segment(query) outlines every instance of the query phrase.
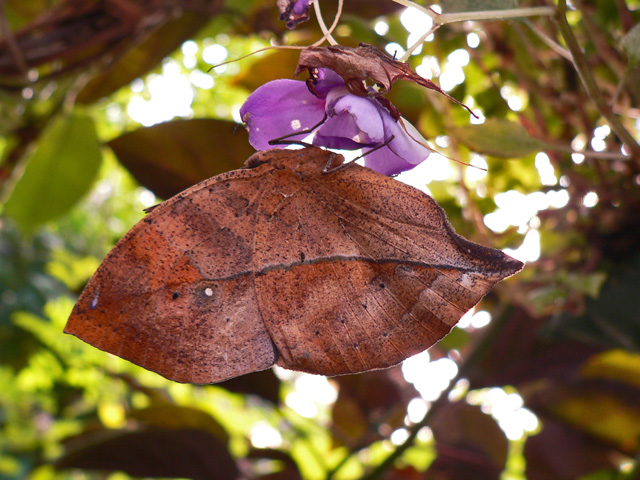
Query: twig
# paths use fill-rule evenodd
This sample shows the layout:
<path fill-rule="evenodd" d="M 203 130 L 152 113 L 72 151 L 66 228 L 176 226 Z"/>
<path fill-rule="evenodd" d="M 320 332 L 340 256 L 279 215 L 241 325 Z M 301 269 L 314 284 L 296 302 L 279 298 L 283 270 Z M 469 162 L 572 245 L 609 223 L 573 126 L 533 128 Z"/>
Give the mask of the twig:
<path fill-rule="evenodd" d="M 5 14 L 5 5 L 6 0 L 0 0 L 0 40 L 4 40 L 16 64 L 17 68 L 23 75 L 26 79 L 28 72 L 28 65 L 17 43 Z"/>
<path fill-rule="evenodd" d="M 466 21 L 498 20 L 502 19 L 523 17 L 540 16 L 553 16 L 556 12 L 554 7 L 535 7 L 519 8 L 500 10 L 477 11 L 453 13 L 438 13 L 430 8 L 419 5 L 409 0 L 391 0 L 408 8 L 413 7 L 431 17 L 434 23 L 441 25 Z"/>
<path fill-rule="evenodd" d="M 571 53 L 556 42 L 544 32 L 529 20 L 527 18 L 524 23 L 552 50 L 567 60 L 572 61 Z"/>
<path fill-rule="evenodd" d="M 336 27 L 338 23 L 341 16 L 343 4 L 343 0 L 339 0 L 338 5 L 338 9 L 331 27 L 328 30 L 323 19 L 319 3 L 319 0 L 317 0 L 313 4 L 314 6 L 314 10 L 316 14 L 318 23 L 323 33 L 323 37 L 319 41 L 315 42 L 312 46 L 317 46 L 321 44 L 326 40 L 332 45 L 338 45 L 338 43 L 331 35 L 333 31 Z"/>
<path fill-rule="evenodd" d="M 467 21 L 499 20 L 511 18 L 517 18 L 535 16 L 550 16 L 555 15 L 556 11 L 553 7 L 539 7 L 519 8 L 504 10 L 495 10 L 452 13 L 438 13 L 430 8 L 419 5 L 410 0 L 391 0 L 408 8 L 414 8 L 430 17 L 433 21 L 433 25 L 419 40 L 409 47 L 407 51 L 399 60 L 404 62 L 418 46 L 422 44 L 426 38 L 441 26 L 446 24 Z"/>
<path fill-rule="evenodd" d="M 331 35 L 338 23 L 341 16 L 343 5 L 343 0 L 338 0 L 338 9 L 331 27 L 327 29 L 322 16 L 319 5 L 319 1 L 314 1 L 314 9 L 316 13 L 318 23 L 323 33 L 323 37 L 311 45 L 311 47 L 319 46 L 326 40 L 332 45 L 337 45 L 338 43 Z M 213 65 L 206 71 L 209 72 L 213 69 L 227 64 L 242 60 L 258 53 L 274 49 L 278 50 L 282 49 L 297 50 L 303 50 L 309 47 L 307 46 L 283 45 L 266 47 L 253 51 L 248 54 Z"/>
<path fill-rule="evenodd" d="M 456 377 L 452 379 L 447 388 L 442 392 L 440 396 L 432 405 L 425 415 L 422 420 L 413 425 L 409 431 L 409 435 L 402 444 L 398 445 L 396 449 L 383 461 L 373 470 L 369 474 L 364 476 L 361 480 L 375 480 L 381 478 L 387 470 L 391 468 L 397 459 L 401 457 L 414 443 L 420 430 L 424 427 L 429 425 L 435 413 L 441 409 L 448 401 L 448 397 L 451 392 L 460 378 L 460 372 Z"/>
<path fill-rule="evenodd" d="M 592 150 L 583 151 L 579 151 L 575 150 L 569 146 L 550 143 L 545 142 L 548 149 L 572 154 L 578 154 L 582 155 L 586 158 L 596 158 L 606 160 L 617 160 L 628 161 L 632 159 L 632 157 L 625 155 L 621 153 L 613 152 L 600 152 Z"/>
<path fill-rule="evenodd" d="M 409 47 L 405 53 L 405 54 L 398 60 L 402 62 L 406 62 L 409 57 L 413 52 L 416 49 L 425 41 L 427 37 L 434 33 L 442 25 L 433 24 L 431 28 L 418 39 L 413 45 Z"/>
<path fill-rule="evenodd" d="M 614 132 L 629 149 L 638 169 L 640 169 L 640 146 L 609 107 L 602 95 L 594 78 L 592 75 L 585 57 L 566 19 L 566 0 L 559 0 L 558 5 L 558 11 L 555 19 L 557 23 L 561 34 L 573 58 L 573 64 L 588 94 L 594 103 L 598 111 L 608 122 Z"/>

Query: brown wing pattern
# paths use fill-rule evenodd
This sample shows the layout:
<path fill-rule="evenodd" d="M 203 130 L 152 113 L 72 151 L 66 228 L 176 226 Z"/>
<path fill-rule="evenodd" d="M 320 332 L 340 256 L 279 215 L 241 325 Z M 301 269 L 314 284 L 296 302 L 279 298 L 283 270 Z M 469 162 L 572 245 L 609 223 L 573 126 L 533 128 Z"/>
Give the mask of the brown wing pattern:
<path fill-rule="evenodd" d="M 265 245 L 270 237 L 280 239 L 256 254 L 256 286 L 262 315 L 280 355 L 278 363 L 284 367 L 329 375 L 351 373 L 391 366 L 431 346 L 447 334 L 465 312 L 475 305 L 498 281 L 518 271 L 522 264 L 499 251 L 468 242 L 454 232 L 443 211 L 432 198 L 413 188 L 364 168 L 353 165 L 339 171 L 325 175 L 310 174 L 297 180 L 297 187 L 284 195 L 265 197 L 256 231 L 257 244 Z M 293 178 L 282 184 L 296 183 Z"/>
<path fill-rule="evenodd" d="M 279 364 L 285 367 L 326 375 L 360 372 L 392 365 L 431 346 L 449 332 L 462 315 L 485 295 L 495 283 L 519 270 L 523 265 L 499 251 L 469 242 L 454 232 L 441 208 L 429 196 L 392 179 L 355 165 L 327 174 L 321 172 L 335 155 L 315 147 L 296 151 L 278 150 L 257 153 L 247 161 L 248 168 L 217 176 L 191 188 L 155 208 L 114 247 L 83 292 L 64 330 L 96 346 L 180 382 L 211 383 Z"/>
<path fill-rule="evenodd" d="M 242 170 L 214 177 L 157 206 L 124 237 L 115 246 L 87 286 L 76 305 L 65 330 L 95 346 L 180 382 L 211 383 L 269 367 L 275 363 L 276 354 L 258 311 L 252 272 L 253 234 L 257 209 L 269 165 L 252 170 Z"/>

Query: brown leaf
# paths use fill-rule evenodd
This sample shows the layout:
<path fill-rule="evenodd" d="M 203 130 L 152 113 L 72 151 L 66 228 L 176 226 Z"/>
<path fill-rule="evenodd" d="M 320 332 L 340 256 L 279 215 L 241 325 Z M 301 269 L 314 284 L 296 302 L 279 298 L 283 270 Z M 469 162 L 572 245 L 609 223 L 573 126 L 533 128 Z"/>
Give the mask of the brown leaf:
<path fill-rule="evenodd" d="M 404 426 L 404 419 L 409 401 L 418 396 L 417 391 L 403 379 L 401 370 L 397 367 L 389 370 L 368 372 L 362 375 L 337 377 L 335 380 L 339 387 L 338 399 L 334 404 L 332 410 L 333 421 L 331 427 L 333 436 L 338 443 L 353 447 L 361 447 L 372 443 L 385 437 L 379 431 L 384 430 L 392 431 Z"/>
<path fill-rule="evenodd" d="M 460 402 L 453 404 L 449 404 L 439 411 L 431 424 L 438 453 L 438 457 L 430 466 L 426 478 L 445 478 L 449 480 L 466 480 L 471 478 L 479 480 L 498 480 L 505 466 L 508 452 L 508 442 L 504 433 L 493 418 L 481 411 L 479 407 Z"/>
<path fill-rule="evenodd" d="M 213 119 L 192 119 L 188 120 L 176 120 L 138 129 L 124 134 L 112 140 L 108 144 L 121 162 L 141 184 L 162 198 L 168 198 L 193 185 L 214 175 L 241 167 L 242 163 L 236 158 L 243 158 L 254 153 L 253 148 L 249 145 L 246 131 L 233 122 Z"/>
<path fill-rule="evenodd" d="M 273 449 L 264 449 L 252 448 L 247 455 L 247 459 L 265 460 L 265 459 L 275 461 L 276 465 L 279 464 L 280 468 L 275 471 L 262 474 L 256 477 L 265 480 L 301 480 L 302 478 L 296 463 L 288 453 Z"/>
<path fill-rule="evenodd" d="M 217 385 L 232 392 L 237 393 L 255 395 L 274 404 L 278 404 L 280 399 L 280 381 L 277 376 L 273 373 L 273 370 L 263 370 L 265 371 L 256 372 L 240 377 L 229 379 Z"/>
<path fill-rule="evenodd" d="M 475 116 L 468 107 L 452 97 L 431 81 L 422 77 L 412 70 L 408 63 L 398 61 L 371 45 L 361 43 L 358 47 L 354 48 L 339 45 L 319 47 L 310 47 L 301 51 L 299 61 L 294 76 L 296 76 L 304 70 L 309 70 L 311 76 L 306 82 L 313 93 L 317 79 L 317 68 L 327 68 L 332 70 L 342 77 L 348 90 L 355 95 L 369 96 L 373 93 L 366 83 L 369 79 L 380 89 L 376 96 L 382 95 L 390 90 L 394 82 L 398 80 L 408 80 L 427 88 L 434 90 L 467 109 L 471 114 Z"/>
<path fill-rule="evenodd" d="M 57 469 L 75 468 L 113 472 L 122 471 L 132 476 L 143 477 L 179 477 L 197 480 L 223 480 L 235 478 L 239 475 L 236 465 L 223 443 L 205 431 L 192 429 L 172 429 L 154 428 L 135 431 L 117 431 L 102 430 L 81 435 L 68 444 L 67 452 L 55 463 Z"/>
<path fill-rule="evenodd" d="M 506 385 L 524 386 L 528 383 L 546 378 L 556 379 L 562 382 L 575 376 L 578 370 L 589 357 L 602 349 L 574 341 L 556 341 L 543 331 L 548 319 L 539 319 L 532 317 L 523 310 L 517 309 L 506 311 L 505 318 L 496 320 L 496 324 L 501 327 L 495 330 L 495 335 L 488 348 L 483 350 L 472 364 L 465 369 L 465 376 L 470 382 L 470 388 L 474 389 Z"/>
<path fill-rule="evenodd" d="M 343 163 L 344 157 L 312 146 L 301 150 L 268 150 L 249 157 L 245 168 L 208 179 L 156 207 L 115 246 L 82 293 L 64 330 L 96 346 L 177 381 L 196 383 L 217 382 L 277 364 L 286 368 L 327 375 L 354 373 L 389 367 L 426 349 L 446 335 L 465 312 L 476 304 L 498 281 L 519 271 L 523 264 L 497 250 L 477 245 L 457 235 L 440 207 L 431 197 L 394 179 L 352 163 L 345 168 L 324 172 Z"/>
<path fill-rule="evenodd" d="M 602 470 L 617 470 L 620 458 L 609 445 L 551 419 L 546 419 L 543 423 L 543 428 L 541 432 L 527 439 L 524 449 L 524 456 L 526 460 L 526 479 L 531 480 L 559 480 L 579 478 L 594 472 Z"/>

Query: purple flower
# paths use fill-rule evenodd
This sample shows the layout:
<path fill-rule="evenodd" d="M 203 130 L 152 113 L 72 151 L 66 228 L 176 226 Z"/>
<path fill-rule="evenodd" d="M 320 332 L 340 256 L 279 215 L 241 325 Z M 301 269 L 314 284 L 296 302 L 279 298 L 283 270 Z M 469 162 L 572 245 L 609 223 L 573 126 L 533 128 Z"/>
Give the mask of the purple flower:
<path fill-rule="evenodd" d="M 308 10 L 310 6 L 311 0 L 277 0 L 277 5 L 280 12 L 280 20 L 286 21 L 286 28 L 293 29 L 300 23 L 306 21 L 309 17 Z"/>
<path fill-rule="evenodd" d="M 316 130 L 312 141 L 314 145 L 338 149 L 353 150 L 362 148 L 364 153 L 379 148 L 364 156 L 366 166 L 386 175 L 393 175 L 413 168 L 426 159 L 430 152 L 423 137 L 410 123 L 402 119 L 396 121 L 385 107 L 373 97 L 358 96 L 348 91 L 341 77 L 330 69 L 319 69 L 317 82 L 312 86 L 313 94 L 305 82 L 293 80 L 276 80 L 263 85 L 251 94 L 240 110 L 241 116 L 249 132 L 249 142 L 258 150 L 278 148 L 278 145 L 270 145 L 270 141 L 301 131 L 300 140 L 308 134 L 308 130 L 320 123 L 326 115 L 327 119 Z"/>

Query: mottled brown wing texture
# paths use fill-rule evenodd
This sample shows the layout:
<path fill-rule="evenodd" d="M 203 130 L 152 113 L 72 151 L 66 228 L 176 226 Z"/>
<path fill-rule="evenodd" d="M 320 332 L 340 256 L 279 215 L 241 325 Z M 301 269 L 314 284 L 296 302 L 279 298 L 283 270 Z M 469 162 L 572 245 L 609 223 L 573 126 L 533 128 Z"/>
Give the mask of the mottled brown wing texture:
<path fill-rule="evenodd" d="M 255 254 L 257 296 L 264 321 L 279 352 L 278 364 L 283 367 L 328 375 L 352 373 L 391 366 L 430 347 L 448 333 L 464 313 L 476 304 L 497 282 L 521 269 L 522 263 L 497 250 L 474 244 L 456 234 L 442 210 L 432 198 L 412 187 L 354 164 L 329 174 L 320 173 L 327 160 L 321 160 L 312 169 L 310 161 L 305 172 L 276 171 L 274 185 L 282 184 L 282 190 L 265 193 L 256 228 L 256 245 L 262 246 Z"/>
<path fill-rule="evenodd" d="M 270 367 L 276 361 L 276 353 L 261 318 L 255 293 L 253 269 L 254 229 L 262 192 L 268 187 L 270 166 L 266 164 L 252 170 L 240 170 L 217 176 L 198 184 L 156 207 L 116 244 L 86 287 L 76 305 L 64 330 L 91 344 L 178 382 L 211 383 Z"/>
<path fill-rule="evenodd" d="M 96 346 L 177 381 L 208 384 L 277 364 L 290 368 L 328 376 L 388 367 L 431 346 L 447 334 L 465 312 L 477 303 L 498 281 L 521 270 L 522 264 L 497 250 L 474 244 L 457 235 L 434 200 L 420 191 L 355 164 L 324 174 L 327 165 L 340 163 L 341 157 L 314 147 L 300 150 L 272 150 L 258 153 L 247 161 L 247 168 L 208 179 L 155 208 L 116 245 L 82 293 L 65 330 Z"/>

